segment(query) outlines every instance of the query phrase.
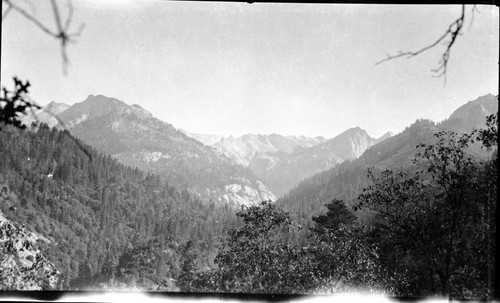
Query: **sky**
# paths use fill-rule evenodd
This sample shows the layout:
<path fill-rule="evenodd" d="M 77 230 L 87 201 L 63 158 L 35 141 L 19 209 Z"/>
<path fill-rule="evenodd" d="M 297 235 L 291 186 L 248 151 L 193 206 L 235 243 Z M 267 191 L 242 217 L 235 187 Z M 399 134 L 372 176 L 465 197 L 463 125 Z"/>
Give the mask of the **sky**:
<path fill-rule="evenodd" d="M 431 69 L 437 67 L 444 47 L 440 45 L 412 59 L 401 58 L 374 65 L 388 54 L 419 49 L 432 43 L 441 36 L 461 13 L 460 5 L 407 5 L 242 3 L 109 0 L 73 0 L 74 14 L 71 27 L 74 31 L 84 22 L 85 27 L 76 42 L 67 47 L 70 64 L 64 75 L 58 41 L 47 35 L 13 10 L 2 23 L 1 85 L 11 88 L 13 75 L 30 81 L 32 98 L 42 105 L 55 101 L 71 105 L 84 100 L 90 94 L 116 98 L 128 104 L 139 104 L 158 118 L 190 132 L 238 136 L 247 133 L 318 136 L 331 138 L 352 127 L 362 127 L 373 137 L 378 137 L 389 131 L 398 133 L 419 118 L 428 118 L 436 122 L 444 120 L 457 108 L 467 102 L 489 93 L 498 94 L 499 72 L 499 10 L 493 6 L 478 6 L 472 19 L 472 6 L 467 6 L 463 35 L 458 38 L 451 52 L 446 80 L 434 77 Z M 19 1 L 21 5 L 50 28 L 55 27 L 50 6 L 38 1 Z M 66 1 L 59 1 L 63 16 L 67 12 Z"/>

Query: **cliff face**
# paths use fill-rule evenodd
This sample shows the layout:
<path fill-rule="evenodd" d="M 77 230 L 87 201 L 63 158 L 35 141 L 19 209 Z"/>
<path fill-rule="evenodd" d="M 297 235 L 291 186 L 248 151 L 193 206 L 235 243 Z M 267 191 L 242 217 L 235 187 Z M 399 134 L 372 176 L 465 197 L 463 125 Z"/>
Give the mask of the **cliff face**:
<path fill-rule="evenodd" d="M 48 241 L 46 239 L 29 231 L 25 228 L 5 218 L 4 214 L 0 210 L 0 290 L 51 290 L 56 289 L 59 281 L 60 272 L 57 269 L 40 251 L 37 246 L 37 240 Z"/>

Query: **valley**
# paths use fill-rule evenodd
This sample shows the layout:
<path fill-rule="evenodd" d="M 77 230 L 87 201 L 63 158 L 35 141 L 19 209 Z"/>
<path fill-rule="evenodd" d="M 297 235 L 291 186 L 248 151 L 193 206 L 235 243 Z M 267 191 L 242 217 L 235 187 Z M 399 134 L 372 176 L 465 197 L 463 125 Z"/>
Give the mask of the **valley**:
<path fill-rule="evenodd" d="M 222 254 L 230 248 L 227 235 L 230 230 L 242 232 L 250 219 L 237 219 L 268 208 L 262 215 L 285 216 L 292 228 L 282 234 L 277 228 L 258 235 L 279 246 L 281 234 L 285 237 L 288 247 L 284 256 L 288 260 L 297 253 L 298 260 L 308 260 L 301 247 L 312 245 L 310 231 L 316 230 L 325 206 L 341 208 L 351 223 L 371 225 L 374 218 L 373 210 L 358 209 L 364 189 L 371 185 L 365 173 L 373 169 L 378 172 L 403 167 L 409 172 L 416 172 L 411 164 L 420 144 L 435 144 L 435 136 L 441 132 L 454 131 L 458 134 L 486 127 L 485 118 L 498 111 L 496 96 L 487 95 L 467 103 L 453 112 L 450 118 L 438 123 L 421 118 L 397 135 L 389 133 L 375 140 L 359 127 L 352 128 L 331 139 L 316 137 L 269 135 L 246 135 L 237 138 L 191 135 L 211 140 L 212 145 L 195 140 L 166 122 L 160 121 L 139 106 L 102 96 L 90 96 L 84 101 L 71 106 L 58 104 L 59 114 L 44 115 L 41 111 L 23 121 L 34 123 L 26 130 L 7 129 L 0 132 L 2 143 L 0 173 L 2 189 L 2 231 L 14 224 L 24 224 L 23 236 L 10 236 L 6 240 L 25 241 L 26 235 L 31 233 L 44 241 L 30 242 L 38 255 L 42 251 L 46 269 L 54 272 L 51 284 L 24 284 L 27 277 L 17 276 L 26 289 L 120 289 L 127 288 L 157 291 L 199 290 L 208 292 L 212 287 L 224 291 L 233 290 L 206 285 L 205 275 L 220 270 Z M 467 146 L 467 153 L 482 161 L 488 161 L 493 155 L 478 142 Z M 9 250 L 1 264 L 10 271 L 20 271 L 10 260 L 18 252 Z M 282 195 L 277 201 L 268 187 Z M 250 237 L 247 244 L 256 249 Z M 272 245 L 266 254 L 274 254 Z M 369 249 L 363 243 L 358 249 Z M 151 261 L 143 264 L 144 257 Z M 241 205 L 247 207 L 238 212 Z"/>
<path fill-rule="evenodd" d="M 498 230 L 498 110 L 499 9 L 490 3 L 445 5 L 356 4 L 183 1 L 2 0 L 0 120 L 0 299 L 94 301 L 125 299 L 210 300 L 275 301 L 328 299 L 350 301 L 424 300 L 490 302 L 500 299 L 500 267 L 496 261 Z"/>

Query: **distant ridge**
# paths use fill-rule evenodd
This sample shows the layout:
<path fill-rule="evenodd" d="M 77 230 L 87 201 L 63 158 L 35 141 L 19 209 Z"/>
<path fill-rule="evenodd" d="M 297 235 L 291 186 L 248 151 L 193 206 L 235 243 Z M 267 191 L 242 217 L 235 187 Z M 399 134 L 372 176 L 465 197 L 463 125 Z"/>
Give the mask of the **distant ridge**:
<path fill-rule="evenodd" d="M 59 120 L 55 117 L 66 110 L 71 106 L 64 103 L 52 102 L 44 106 L 40 109 L 34 112 L 28 112 L 26 116 L 24 116 L 21 120 L 24 124 L 28 126 L 35 122 L 42 122 L 47 124 L 51 127 L 57 126 L 59 124 Z"/>
<path fill-rule="evenodd" d="M 395 135 L 394 134 L 392 131 L 389 131 L 385 133 L 385 134 L 378 138 L 374 140 L 374 144 L 377 144 Z"/>
<path fill-rule="evenodd" d="M 191 133 L 183 129 L 178 129 L 188 136 L 208 146 L 210 146 L 216 143 L 224 137 L 222 135 L 210 134 Z"/>
<path fill-rule="evenodd" d="M 265 135 L 259 134 L 247 134 L 237 137 L 232 136 L 224 137 L 217 135 L 185 133 L 205 144 L 210 145 L 235 163 L 249 168 L 254 174 L 264 181 L 266 185 L 270 187 L 271 191 L 279 196 L 297 184 L 303 179 L 321 171 L 332 167 L 346 160 L 351 160 L 357 158 L 368 148 L 392 136 L 393 132 L 388 132 L 376 139 L 369 136 L 367 132 L 359 127 L 354 127 L 345 131 L 334 138 L 328 140 L 323 137 L 287 136 L 276 134 Z"/>
<path fill-rule="evenodd" d="M 471 128 L 479 128 L 485 125 L 484 117 L 492 114 L 498 112 L 498 98 L 492 94 L 487 94 L 465 104 L 454 111 L 447 120 L 442 123 L 445 128 L 454 129 L 460 131 L 464 131 Z"/>
<path fill-rule="evenodd" d="M 409 126 L 403 131 L 369 148 L 358 158 L 352 161 L 346 162 L 312 176 L 302 181 L 294 188 L 277 201 L 292 213 L 297 213 L 304 209 L 308 209 L 308 216 L 318 214 L 322 209 L 323 205 L 334 199 L 342 199 L 350 206 L 359 193 L 368 183 L 366 176 L 367 169 L 373 167 L 377 169 L 398 169 L 411 166 L 411 159 L 415 156 L 417 143 L 432 143 L 435 139 L 434 134 L 443 130 L 448 130 L 459 132 L 470 131 L 474 128 L 480 128 L 485 126 L 486 116 L 493 114 L 498 112 L 498 102 L 496 97 L 490 94 L 467 103 L 453 112 L 448 119 L 438 124 L 426 119 L 420 119 Z M 469 152 L 480 158 L 487 158 L 491 152 L 481 148 L 475 144 L 469 148 Z"/>
<path fill-rule="evenodd" d="M 128 105 L 123 101 L 101 95 L 89 95 L 84 101 L 77 103 L 60 113 L 58 117 L 73 135 L 81 139 L 101 152 L 112 156 L 123 164 L 160 175 L 169 183 L 181 189 L 187 189 L 204 200 L 235 205 L 252 204 L 265 200 L 275 200 L 273 193 L 248 169 L 235 164 L 212 148 L 204 145 L 188 136 L 170 124 L 157 119 L 149 112 L 138 105 Z"/>
<path fill-rule="evenodd" d="M 233 136 L 222 138 L 212 146 L 215 148 L 238 164 L 248 166 L 254 156 L 264 153 L 284 153 L 289 154 L 297 150 L 299 150 L 314 146 L 325 141 L 323 137 L 287 136 L 276 134 L 266 135 L 256 134 L 247 134 L 234 138 Z"/>
<path fill-rule="evenodd" d="M 250 164 L 250 169 L 266 183 L 276 195 L 280 196 L 297 185 L 301 181 L 315 174 L 333 167 L 344 161 L 354 159 L 358 157 L 367 149 L 375 144 L 377 140 L 369 136 L 366 131 L 358 127 L 353 127 L 333 138 L 311 147 L 296 151 L 279 157 L 267 155 L 256 157 Z M 378 142 L 381 142 L 389 136 L 389 133 L 380 138 Z"/>

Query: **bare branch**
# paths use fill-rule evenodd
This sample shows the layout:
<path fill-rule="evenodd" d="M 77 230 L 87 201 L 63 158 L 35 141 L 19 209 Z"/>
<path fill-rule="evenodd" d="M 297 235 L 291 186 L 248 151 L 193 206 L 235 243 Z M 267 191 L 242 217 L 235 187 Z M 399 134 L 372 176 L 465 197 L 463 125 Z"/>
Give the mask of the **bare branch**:
<path fill-rule="evenodd" d="M 27 4 L 29 7 L 32 13 L 32 14 L 36 14 L 36 6 L 29 0 L 23 0 L 23 2 Z"/>
<path fill-rule="evenodd" d="M 77 31 L 73 33 L 69 33 L 69 29 L 73 18 L 74 9 L 71 0 L 67 0 L 68 8 L 68 14 L 64 22 L 64 25 L 58 5 L 56 0 L 51 0 L 51 5 L 56 27 L 56 31 L 54 31 L 40 21 L 33 15 L 18 5 L 14 4 L 12 0 L 2 0 L 8 7 L 4 13 L 3 12 L 2 21 L 3 21 L 9 12 L 12 9 L 18 12 L 27 19 L 33 23 L 45 33 L 55 38 L 60 41 L 61 54 L 63 65 L 63 73 L 67 75 L 67 67 L 69 64 L 69 58 L 67 54 L 67 49 L 66 49 L 68 42 L 75 43 L 76 39 L 81 33 L 84 27 L 83 22 L 79 27 Z M 31 1 L 23 0 L 31 6 L 32 6 Z M 34 11 L 33 6 L 31 11 Z"/>
<path fill-rule="evenodd" d="M 56 0 L 51 0 L 51 3 L 53 11 L 54 17 L 56 24 L 56 25 L 58 32 L 61 32 L 63 30 L 61 22 L 61 18 L 59 12 L 59 11 Z"/>
<path fill-rule="evenodd" d="M 436 41 L 425 47 L 417 51 L 408 51 L 404 52 L 400 51 L 397 55 L 386 55 L 388 57 L 375 63 L 376 66 L 384 62 L 399 58 L 404 57 L 408 59 L 417 56 L 426 51 L 430 49 L 435 47 L 442 42 L 448 37 L 450 37 L 449 41 L 444 43 L 446 48 L 439 61 L 437 68 L 430 70 L 437 75 L 434 77 L 444 77 L 446 82 L 446 77 L 448 62 L 450 57 L 451 49 L 455 42 L 458 36 L 461 35 L 464 21 L 465 19 L 465 5 L 462 5 L 462 11 L 460 17 L 450 24 L 448 28 L 443 35 L 439 37 Z"/>
<path fill-rule="evenodd" d="M 67 72 L 67 66 L 69 63 L 69 61 L 66 50 L 67 36 L 63 28 L 61 19 L 59 11 L 56 0 L 51 0 L 51 3 L 53 11 L 55 21 L 58 33 L 57 38 L 60 39 L 61 47 L 61 55 L 63 62 L 63 72 L 66 76 Z"/>
<path fill-rule="evenodd" d="M 73 9 L 72 2 L 68 0 L 67 2 L 68 8 L 68 15 L 65 22 L 63 30 L 66 31 L 68 31 L 72 20 L 74 11 Z"/>
<path fill-rule="evenodd" d="M 51 30 L 46 26 L 43 24 L 35 17 L 22 8 L 13 3 L 11 0 L 3 0 L 4 2 L 27 19 L 33 23 L 38 27 L 44 32 L 49 35 L 57 38 L 57 34 Z"/>
<path fill-rule="evenodd" d="M 7 9 L 5 11 L 2 15 L 2 21 L 4 20 L 12 9 L 12 6 L 10 5 L 8 5 Z"/>
<path fill-rule="evenodd" d="M 468 28 L 469 31 L 472 27 L 475 15 L 475 13 L 479 13 L 479 9 L 478 11 L 476 4 L 475 6 L 474 4 L 471 10 L 471 18 L 469 26 L 469 30 Z"/>

